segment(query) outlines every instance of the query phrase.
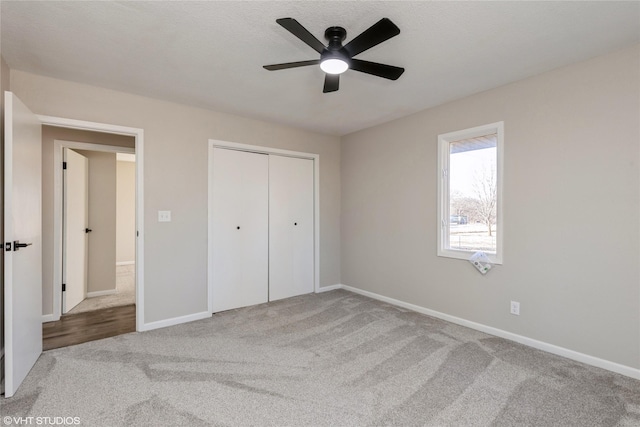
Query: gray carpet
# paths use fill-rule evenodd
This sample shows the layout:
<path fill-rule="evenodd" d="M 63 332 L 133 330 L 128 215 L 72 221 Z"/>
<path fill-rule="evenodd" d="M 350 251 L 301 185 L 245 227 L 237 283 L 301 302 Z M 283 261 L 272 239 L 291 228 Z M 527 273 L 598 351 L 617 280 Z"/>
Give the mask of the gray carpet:
<path fill-rule="evenodd" d="M 116 293 L 111 295 L 106 295 L 97 297 L 87 298 L 78 304 L 78 305 L 68 312 L 68 314 L 74 314 L 97 310 L 105 308 L 135 304 L 135 265 L 122 265 L 116 267 Z"/>
<path fill-rule="evenodd" d="M 640 426 L 640 382 L 618 375 L 344 291 L 334 291 L 316 295 L 309 295 L 217 314 L 209 319 L 144 333 L 133 333 L 44 353 L 16 395 L 0 402 L 2 416 L 77 416 L 85 426 L 207 426 L 211 425 L 342 426 L 422 425 L 435 426 Z"/>

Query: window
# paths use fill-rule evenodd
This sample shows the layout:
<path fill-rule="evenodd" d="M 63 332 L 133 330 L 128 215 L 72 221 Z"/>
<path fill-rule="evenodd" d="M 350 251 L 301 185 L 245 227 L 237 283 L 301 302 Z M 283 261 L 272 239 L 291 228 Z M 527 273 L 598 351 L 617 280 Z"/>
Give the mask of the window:
<path fill-rule="evenodd" d="M 438 256 L 467 259 L 477 251 L 485 252 L 493 263 L 502 264 L 502 169 L 503 121 L 465 130 L 439 135 L 438 139 L 439 177 L 438 206 Z"/>

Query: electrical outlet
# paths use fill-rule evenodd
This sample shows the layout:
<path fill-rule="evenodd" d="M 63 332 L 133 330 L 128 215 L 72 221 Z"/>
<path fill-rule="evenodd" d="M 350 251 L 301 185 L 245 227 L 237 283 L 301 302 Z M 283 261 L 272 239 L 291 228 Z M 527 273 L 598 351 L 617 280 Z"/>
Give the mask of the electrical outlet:
<path fill-rule="evenodd" d="M 515 301 L 511 301 L 510 306 L 510 313 L 514 315 L 520 315 L 520 303 Z"/>

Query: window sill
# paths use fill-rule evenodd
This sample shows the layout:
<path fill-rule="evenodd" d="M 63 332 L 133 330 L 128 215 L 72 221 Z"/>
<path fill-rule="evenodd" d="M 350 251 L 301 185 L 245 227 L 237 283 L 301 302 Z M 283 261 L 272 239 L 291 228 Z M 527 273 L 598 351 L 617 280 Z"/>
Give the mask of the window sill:
<path fill-rule="evenodd" d="M 475 251 L 470 251 L 447 249 L 439 249 L 437 255 L 437 256 L 464 260 L 468 261 L 471 256 L 477 252 Z M 503 264 L 501 255 L 489 253 L 485 252 L 492 264 L 499 265 Z"/>

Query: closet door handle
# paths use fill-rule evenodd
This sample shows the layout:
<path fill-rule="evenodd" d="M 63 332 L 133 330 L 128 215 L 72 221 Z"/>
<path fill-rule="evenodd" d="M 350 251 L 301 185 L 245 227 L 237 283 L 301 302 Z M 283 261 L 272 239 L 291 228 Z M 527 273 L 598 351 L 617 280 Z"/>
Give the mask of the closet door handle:
<path fill-rule="evenodd" d="M 297 226 L 297 222 L 295 222 L 294 225 Z"/>
<path fill-rule="evenodd" d="M 86 228 L 85 229 L 85 233 L 91 233 L 92 231 L 92 229 Z"/>
<path fill-rule="evenodd" d="M 237 229 L 240 230 L 240 226 L 237 226 Z"/>

